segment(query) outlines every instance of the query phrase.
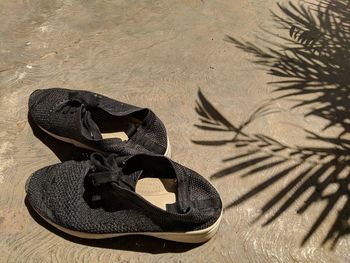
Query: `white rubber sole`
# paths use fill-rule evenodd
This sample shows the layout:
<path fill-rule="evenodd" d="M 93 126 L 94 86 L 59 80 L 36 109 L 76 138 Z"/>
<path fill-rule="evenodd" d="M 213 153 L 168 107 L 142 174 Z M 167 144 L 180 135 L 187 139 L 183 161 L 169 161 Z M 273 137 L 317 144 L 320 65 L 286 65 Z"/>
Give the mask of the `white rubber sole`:
<path fill-rule="evenodd" d="M 57 139 L 74 145 L 79 148 L 82 148 L 87 149 L 93 151 L 101 152 L 101 151 L 92 147 L 86 145 L 80 142 L 70 138 L 60 136 L 52 133 L 48 131 L 42 127 L 38 125 L 38 127 L 46 133 L 53 137 Z M 167 148 L 165 153 L 163 155 L 169 158 L 171 157 L 171 147 L 168 136 L 167 137 Z"/>
<path fill-rule="evenodd" d="M 58 225 L 50 220 L 44 217 L 37 213 L 46 221 L 50 224 L 56 228 L 69 235 L 81 238 L 88 239 L 105 239 L 118 237 L 130 235 L 143 235 L 150 236 L 162 239 L 167 240 L 185 243 L 203 243 L 207 241 L 213 237 L 216 233 L 219 227 L 222 217 L 222 213 L 216 222 L 212 225 L 207 228 L 200 230 L 184 232 L 146 232 L 124 233 L 107 233 L 103 234 L 89 233 L 72 230 Z"/>

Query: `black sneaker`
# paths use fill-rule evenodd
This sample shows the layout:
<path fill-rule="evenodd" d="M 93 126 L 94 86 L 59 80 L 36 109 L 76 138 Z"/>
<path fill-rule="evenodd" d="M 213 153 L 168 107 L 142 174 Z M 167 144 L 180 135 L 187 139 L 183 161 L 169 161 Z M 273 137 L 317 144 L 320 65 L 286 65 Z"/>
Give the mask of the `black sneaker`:
<path fill-rule="evenodd" d="M 96 93 L 85 91 L 56 88 L 51 89 L 37 90 L 30 95 L 29 102 L 29 115 L 37 126 L 52 136 L 63 141 L 74 144 L 74 145 L 96 151 L 109 153 L 114 152 L 124 155 L 135 154 L 139 152 L 143 152 L 152 153 L 170 156 L 170 146 L 165 127 L 158 117 L 150 110 L 146 108 L 141 108 L 117 101 Z"/>
<path fill-rule="evenodd" d="M 106 157 L 99 153 L 93 153 L 89 160 L 80 162 L 71 161 L 46 167 L 34 173 L 27 182 L 26 187 L 28 201 L 37 213 L 55 227 L 68 234 L 83 238 L 95 239 L 116 237 L 125 235 L 142 234 L 179 242 L 194 243 L 199 243 L 207 241 L 216 233 L 221 219 L 222 205 L 219 195 L 212 185 L 197 173 L 161 155 L 154 155 L 140 154 L 125 159 L 113 154 Z"/>

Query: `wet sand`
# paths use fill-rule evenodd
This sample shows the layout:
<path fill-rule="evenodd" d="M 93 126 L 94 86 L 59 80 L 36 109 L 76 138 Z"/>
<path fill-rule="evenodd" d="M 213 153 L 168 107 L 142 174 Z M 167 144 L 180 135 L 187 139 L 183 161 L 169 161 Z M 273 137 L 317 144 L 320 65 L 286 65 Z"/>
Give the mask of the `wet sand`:
<path fill-rule="evenodd" d="M 330 30 L 328 21 L 316 19 L 312 29 L 288 24 L 303 2 L 293 1 L 296 9 L 284 2 L 285 9 L 279 8 L 275 0 L 198 1 L 192 0 L 170 1 L 0 1 L 0 115 L 0 262 L 262 262 L 350 262 L 349 142 L 348 112 L 350 80 L 347 76 L 349 67 L 347 46 L 349 9 L 340 6 L 330 7 L 344 22 Z M 61 87 L 94 91 L 128 103 L 151 108 L 165 122 L 171 142 L 173 159 L 197 171 L 209 180 L 220 192 L 225 208 L 221 227 L 213 239 L 203 245 L 187 245 L 145 237 L 126 237 L 109 240 L 89 241 L 73 238 L 59 232 L 40 220 L 25 202 L 25 182 L 31 173 L 44 166 L 80 156 L 80 150 L 58 142 L 32 129 L 27 118 L 27 99 L 33 90 L 47 87 Z M 302 51 L 288 50 L 291 44 L 301 43 L 310 48 Z M 273 12 L 280 16 L 280 20 L 274 21 Z M 280 96 L 300 91 L 297 95 Z M 280 26 L 281 18 L 288 26 Z M 332 1 L 341 4 L 347 1 Z"/>

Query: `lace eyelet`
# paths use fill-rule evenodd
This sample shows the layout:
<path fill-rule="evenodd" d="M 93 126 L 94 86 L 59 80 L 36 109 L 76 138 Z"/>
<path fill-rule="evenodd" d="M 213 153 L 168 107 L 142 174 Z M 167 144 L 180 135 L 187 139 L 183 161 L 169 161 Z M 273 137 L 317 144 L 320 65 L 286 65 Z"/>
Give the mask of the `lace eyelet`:
<path fill-rule="evenodd" d="M 188 213 L 190 211 L 190 207 L 186 207 L 188 208 L 182 208 L 181 211 L 183 214 Z"/>

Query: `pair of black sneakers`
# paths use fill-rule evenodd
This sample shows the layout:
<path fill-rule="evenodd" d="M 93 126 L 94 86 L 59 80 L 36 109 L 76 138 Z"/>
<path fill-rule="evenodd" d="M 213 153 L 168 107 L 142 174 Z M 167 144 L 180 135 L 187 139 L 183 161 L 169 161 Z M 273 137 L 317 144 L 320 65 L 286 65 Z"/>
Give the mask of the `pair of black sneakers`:
<path fill-rule="evenodd" d="M 27 197 L 30 204 L 39 215 L 55 227 L 69 234 L 83 238 L 100 239 L 135 234 L 147 235 L 180 242 L 199 243 L 209 240 L 217 231 L 222 216 L 222 203 L 219 195 L 212 185 L 196 172 L 169 159 L 170 155 L 170 144 L 164 124 L 151 110 L 126 104 L 92 92 L 54 88 L 33 91 L 29 99 L 29 116 L 35 124 L 48 134 L 60 140 L 94 151 L 86 161 L 68 161 L 43 168 L 32 174 L 26 185 Z"/>

